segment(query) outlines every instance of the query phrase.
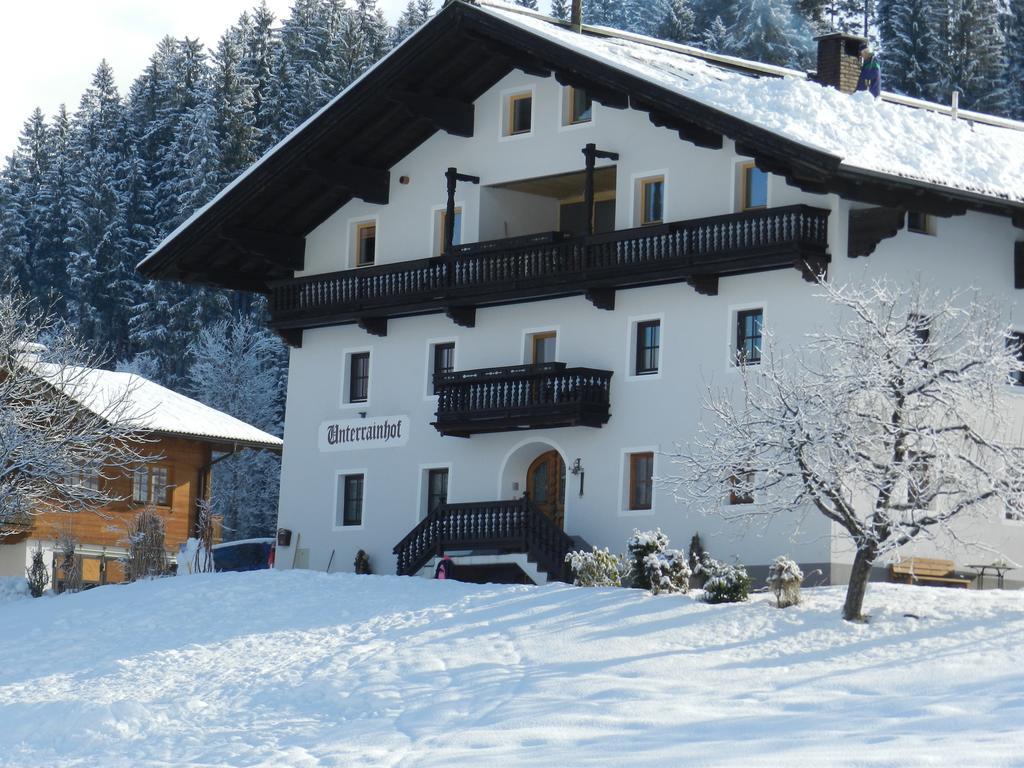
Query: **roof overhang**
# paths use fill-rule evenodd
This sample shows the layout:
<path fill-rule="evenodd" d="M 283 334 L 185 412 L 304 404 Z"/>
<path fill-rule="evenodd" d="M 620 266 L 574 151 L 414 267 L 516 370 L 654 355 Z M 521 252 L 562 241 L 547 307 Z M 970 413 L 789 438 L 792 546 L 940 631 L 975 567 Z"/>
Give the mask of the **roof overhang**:
<path fill-rule="evenodd" d="M 565 46 L 461 0 L 455 0 L 278 145 L 169 236 L 137 267 L 146 278 L 171 279 L 265 293 L 271 281 L 288 278 L 303 267 L 304 237 L 354 197 L 377 203 L 387 203 L 390 169 L 440 129 L 459 136 L 472 136 L 474 101 L 514 69 L 586 89 L 604 106 L 645 110 L 654 124 L 678 131 L 681 138 L 703 147 L 720 148 L 724 138 L 735 141 L 738 152 L 753 157 L 761 169 L 785 176 L 790 183 L 809 192 L 830 193 L 873 204 L 908 207 L 939 215 L 953 215 L 972 209 L 1012 217 L 1015 225 L 1024 228 L 1024 205 L 843 166 L 839 157 L 799 143 Z"/>

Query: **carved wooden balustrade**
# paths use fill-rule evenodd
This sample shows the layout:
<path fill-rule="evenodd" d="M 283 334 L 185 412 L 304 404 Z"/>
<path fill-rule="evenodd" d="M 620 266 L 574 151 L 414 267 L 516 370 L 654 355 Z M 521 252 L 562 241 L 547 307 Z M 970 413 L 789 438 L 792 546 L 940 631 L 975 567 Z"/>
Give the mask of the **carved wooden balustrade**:
<path fill-rule="evenodd" d="M 600 427 L 609 420 L 610 386 L 612 372 L 582 367 L 567 368 L 564 363 L 537 364 L 451 372 L 435 375 L 435 390 L 438 395 L 438 408 L 434 425 L 441 434 L 465 437 L 478 433 L 497 432 L 527 428 L 548 428 L 566 426 L 583 426 Z"/>
<path fill-rule="evenodd" d="M 394 547 L 398 575 L 414 575 L 435 556 L 451 550 L 484 550 L 497 553 L 523 553 L 552 579 L 566 581 L 568 572 L 564 558 L 574 546 L 572 539 L 525 498 L 520 500 L 464 503 L 439 505 Z"/>
<path fill-rule="evenodd" d="M 704 293 L 716 293 L 718 276 L 760 270 L 796 267 L 809 279 L 827 263 L 827 210 L 798 204 L 579 237 L 554 232 L 457 246 L 452 256 L 399 262 L 279 281 L 271 285 L 271 325 L 281 330 L 294 329 L 502 303 L 522 299 L 586 294 L 600 306 L 602 301 L 594 293 L 632 286 L 688 280 Z"/>

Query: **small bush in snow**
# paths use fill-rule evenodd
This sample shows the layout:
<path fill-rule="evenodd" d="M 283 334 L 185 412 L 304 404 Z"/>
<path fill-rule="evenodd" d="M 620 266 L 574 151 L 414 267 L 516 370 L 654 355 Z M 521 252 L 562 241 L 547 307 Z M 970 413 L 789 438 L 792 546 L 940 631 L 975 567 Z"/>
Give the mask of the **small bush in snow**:
<path fill-rule="evenodd" d="M 703 588 L 705 577 L 700 566 L 702 560 L 706 553 L 698 532 L 693 534 L 689 547 L 689 565 L 692 574 L 691 579 L 691 586 L 698 588 Z"/>
<path fill-rule="evenodd" d="M 368 555 L 364 550 L 360 549 L 357 552 L 354 562 L 354 571 L 356 574 L 367 575 L 372 574 L 372 571 Z"/>
<path fill-rule="evenodd" d="M 633 534 L 627 541 L 630 586 L 650 590 L 652 586 L 647 574 L 645 562 L 648 555 L 661 553 L 666 550 L 669 542 L 668 537 L 659 530 L 642 532 L 635 528 Z"/>
<path fill-rule="evenodd" d="M 746 601 L 750 592 L 751 580 L 742 564 L 731 565 L 716 560 L 705 554 L 701 562 L 701 569 L 706 577 L 704 588 L 704 598 L 706 602 L 713 603 L 740 602 Z"/>
<path fill-rule="evenodd" d="M 50 580 L 49 571 L 45 563 L 41 545 L 38 544 L 32 553 L 31 565 L 26 570 L 26 575 L 28 587 L 31 595 L 36 598 L 41 596 Z"/>
<path fill-rule="evenodd" d="M 768 585 L 776 597 L 778 607 L 782 608 L 800 604 L 800 588 L 804 575 L 796 562 L 785 556 L 778 556 L 769 567 L 769 573 L 767 581 Z"/>
<path fill-rule="evenodd" d="M 663 592 L 672 593 L 684 593 L 688 592 L 691 573 L 685 554 L 678 550 L 667 550 L 649 554 L 643 559 L 645 579 L 650 583 L 650 591 L 656 595 Z"/>
<path fill-rule="evenodd" d="M 612 586 L 621 586 L 621 575 L 622 565 L 619 556 L 611 554 L 607 548 L 601 549 L 594 547 L 590 553 L 582 550 L 569 552 L 564 559 L 569 563 L 574 575 L 574 585 L 579 586 L 591 587 Z"/>
<path fill-rule="evenodd" d="M 153 508 L 145 508 L 138 513 L 128 526 L 128 554 L 126 562 L 126 571 L 131 582 L 144 578 L 155 578 L 165 575 L 168 570 L 167 558 L 164 546 L 165 532 L 163 521 Z"/>

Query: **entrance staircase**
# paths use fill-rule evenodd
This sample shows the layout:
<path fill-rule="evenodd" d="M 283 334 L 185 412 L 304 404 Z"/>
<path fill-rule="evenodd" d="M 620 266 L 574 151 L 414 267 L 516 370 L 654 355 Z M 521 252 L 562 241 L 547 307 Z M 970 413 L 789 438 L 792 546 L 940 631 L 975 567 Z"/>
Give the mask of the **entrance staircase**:
<path fill-rule="evenodd" d="M 527 499 L 512 500 L 439 505 L 394 547 L 398 575 L 416 575 L 443 553 L 459 553 L 455 560 L 457 566 L 479 566 L 502 563 L 517 563 L 530 580 L 537 584 L 552 581 L 570 581 L 565 555 L 579 545 Z"/>

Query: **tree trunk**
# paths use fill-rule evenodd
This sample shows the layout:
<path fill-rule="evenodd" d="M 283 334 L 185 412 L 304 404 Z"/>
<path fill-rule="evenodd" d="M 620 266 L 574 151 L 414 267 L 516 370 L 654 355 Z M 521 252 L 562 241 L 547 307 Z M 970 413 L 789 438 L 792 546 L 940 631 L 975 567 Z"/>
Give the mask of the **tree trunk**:
<path fill-rule="evenodd" d="M 872 565 L 877 555 L 877 546 L 870 543 L 857 551 L 852 568 L 846 598 L 843 609 L 843 619 L 849 621 L 863 621 L 862 608 Z"/>

